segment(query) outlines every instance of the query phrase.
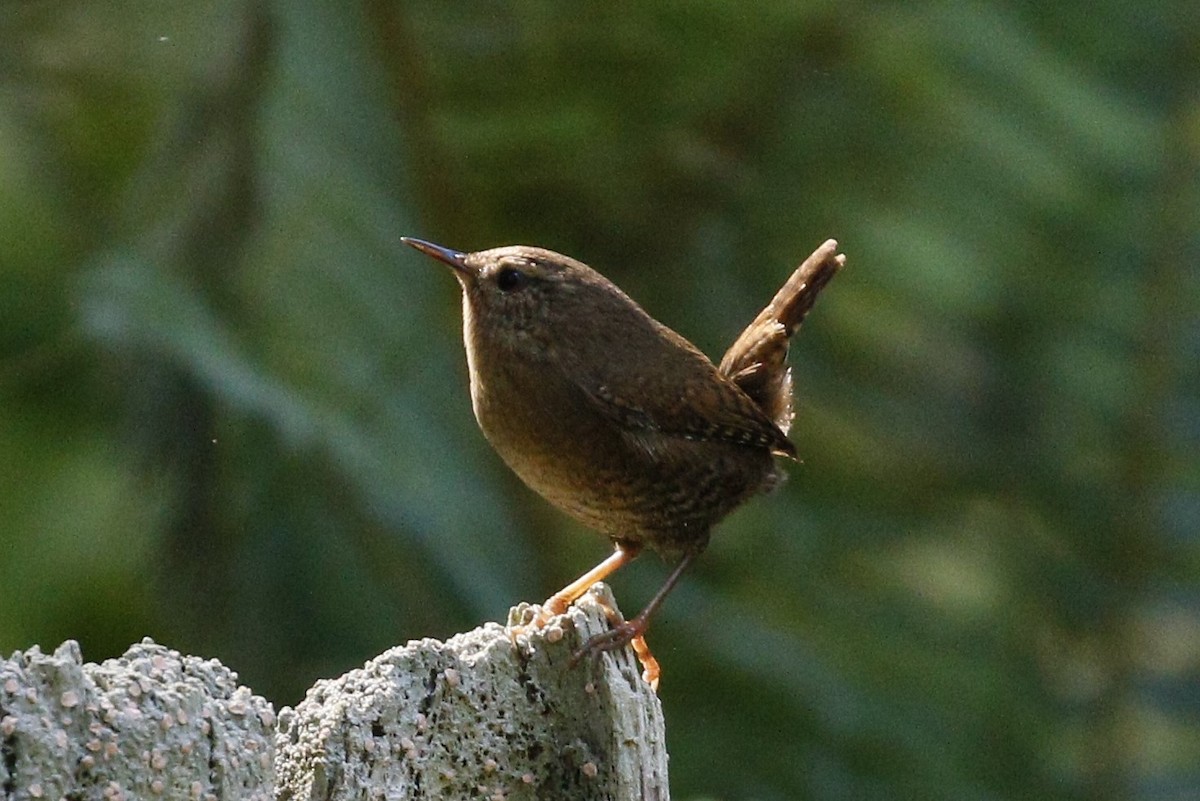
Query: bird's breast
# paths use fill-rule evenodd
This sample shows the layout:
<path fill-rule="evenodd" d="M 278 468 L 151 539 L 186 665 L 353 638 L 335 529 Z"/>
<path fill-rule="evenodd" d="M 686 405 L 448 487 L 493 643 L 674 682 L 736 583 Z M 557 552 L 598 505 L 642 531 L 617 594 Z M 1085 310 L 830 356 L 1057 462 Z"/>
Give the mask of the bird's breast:
<path fill-rule="evenodd" d="M 707 537 L 712 524 L 766 484 L 775 471 L 770 451 L 727 442 L 703 442 L 645 429 L 631 428 L 602 408 L 571 377 L 551 345 L 539 348 L 513 338 L 482 342 L 468 312 L 465 328 L 473 410 L 482 432 L 503 460 L 529 487 L 578 521 L 612 538 L 670 549 L 689 539 Z"/>
<path fill-rule="evenodd" d="M 690 539 L 705 537 L 713 524 L 749 496 L 761 490 L 775 472 L 772 458 L 765 449 L 754 450 L 725 443 L 698 442 L 645 432 L 631 432 L 598 411 L 584 393 L 558 373 L 552 364 L 517 360 L 501 365 L 477 356 L 471 360 L 471 395 L 476 418 L 489 443 L 522 481 L 548 501 L 587 526 L 615 539 L 637 542 L 668 550 L 680 547 Z"/>

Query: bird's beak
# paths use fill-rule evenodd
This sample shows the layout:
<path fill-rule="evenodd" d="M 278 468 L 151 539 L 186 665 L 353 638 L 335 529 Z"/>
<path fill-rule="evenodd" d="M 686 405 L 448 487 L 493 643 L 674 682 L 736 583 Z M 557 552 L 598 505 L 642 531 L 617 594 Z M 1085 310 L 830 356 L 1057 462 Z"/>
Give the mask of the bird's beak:
<path fill-rule="evenodd" d="M 466 264 L 467 253 L 461 252 L 419 239 L 408 237 L 401 237 L 401 241 L 419 251 L 448 265 L 455 270 L 458 275 L 466 279 L 475 279 L 476 271 Z"/>

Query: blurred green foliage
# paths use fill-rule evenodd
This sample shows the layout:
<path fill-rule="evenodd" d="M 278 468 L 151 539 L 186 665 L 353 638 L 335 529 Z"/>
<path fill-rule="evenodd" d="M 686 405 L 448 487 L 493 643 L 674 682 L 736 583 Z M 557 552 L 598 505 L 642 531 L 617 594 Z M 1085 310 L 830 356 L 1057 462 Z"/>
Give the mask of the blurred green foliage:
<path fill-rule="evenodd" d="M 488 449 L 470 417 L 455 282 L 397 242 L 410 233 L 469 250 L 522 241 L 571 253 L 599 269 L 715 357 L 816 243 L 836 235 L 850 258 L 793 348 L 800 414 L 793 435 L 804 460 L 783 490 L 736 513 L 660 616 L 650 638 L 661 659 L 676 798 L 1184 799 L 1200 794 L 1200 44 L 1200 7 L 1190 0 L 1131 3 L 654 3 L 256 2 L 12 1 L 0 8 L 0 626 L 0 650 L 77 638 L 95 661 L 148 634 L 184 651 L 221 658 L 278 705 L 406 638 L 449 635 L 551 592 L 608 550 L 519 485 Z M 666 568 L 647 557 L 613 582 L 628 611 L 646 600 Z"/>

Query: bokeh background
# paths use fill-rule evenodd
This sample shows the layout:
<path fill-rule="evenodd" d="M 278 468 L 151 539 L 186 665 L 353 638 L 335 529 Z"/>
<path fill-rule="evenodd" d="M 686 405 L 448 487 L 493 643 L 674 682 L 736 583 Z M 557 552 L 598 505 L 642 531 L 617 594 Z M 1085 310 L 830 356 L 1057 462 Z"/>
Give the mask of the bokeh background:
<path fill-rule="evenodd" d="M 306 687 L 410 638 L 449 636 L 545 596 L 607 553 L 607 546 L 526 491 L 489 449 L 470 416 L 456 282 L 398 240 L 414 234 L 466 250 L 526 242 L 570 253 L 599 269 L 716 358 L 802 258 L 827 236 L 840 238 L 850 264 L 824 294 L 793 350 L 800 413 L 792 435 L 803 457 L 784 489 L 735 513 L 658 618 L 650 639 L 661 659 L 674 795 L 681 799 L 1182 799 L 1200 796 L 1200 13 L 1195 0 L 1045 2 L 458 2 L 9 0 L 0 14 L 0 652 L 75 638 L 94 662 L 145 636 L 226 663 L 277 705 L 296 703 Z M 650 556 L 612 582 L 628 613 L 647 600 L 668 567 Z"/>

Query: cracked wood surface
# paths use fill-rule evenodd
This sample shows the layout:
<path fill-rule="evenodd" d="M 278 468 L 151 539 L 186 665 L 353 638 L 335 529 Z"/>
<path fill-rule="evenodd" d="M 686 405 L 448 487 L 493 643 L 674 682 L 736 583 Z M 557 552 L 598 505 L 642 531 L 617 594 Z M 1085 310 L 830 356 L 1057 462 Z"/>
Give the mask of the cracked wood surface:
<path fill-rule="evenodd" d="M 225 799 L 487 799 L 491 801 L 534 799 L 669 799 L 665 734 L 660 702 L 639 676 L 639 667 L 628 649 L 569 667 L 570 654 L 587 638 L 608 628 L 602 602 L 613 603 L 607 588 L 601 585 L 543 630 L 517 634 L 494 622 L 444 641 L 424 639 L 391 649 L 339 678 L 319 681 L 296 708 L 275 712 L 270 703 L 238 683 L 238 675 L 215 660 L 183 655 L 146 639 L 120 657 L 98 664 L 84 663 L 78 645 L 70 640 L 48 655 L 35 647 L 0 661 L 0 796 L 1 800 L 166 798 L 217 801 Z M 511 611 L 510 623 L 529 617 L 528 604 Z"/>

